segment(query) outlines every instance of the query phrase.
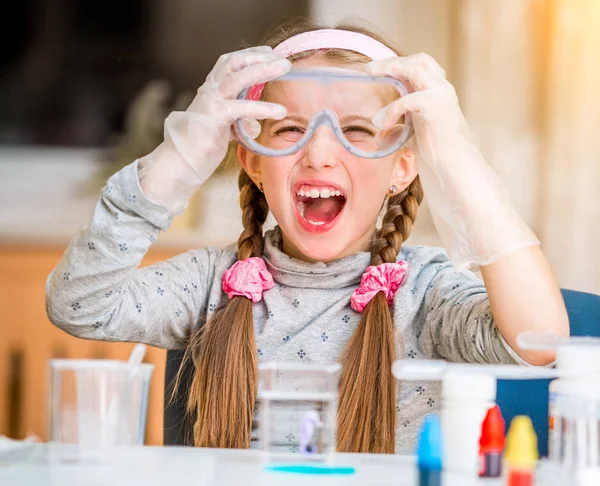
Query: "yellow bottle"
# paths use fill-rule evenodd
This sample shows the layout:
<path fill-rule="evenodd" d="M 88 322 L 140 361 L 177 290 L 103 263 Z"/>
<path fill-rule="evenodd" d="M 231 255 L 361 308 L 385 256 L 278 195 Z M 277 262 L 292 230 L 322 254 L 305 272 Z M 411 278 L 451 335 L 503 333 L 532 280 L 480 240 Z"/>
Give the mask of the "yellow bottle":
<path fill-rule="evenodd" d="M 537 438 L 530 418 L 526 416 L 516 416 L 512 421 L 507 436 L 504 457 L 507 468 L 507 486 L 526 486 L 533 485 L 533 474 L 538 458 Z"/>

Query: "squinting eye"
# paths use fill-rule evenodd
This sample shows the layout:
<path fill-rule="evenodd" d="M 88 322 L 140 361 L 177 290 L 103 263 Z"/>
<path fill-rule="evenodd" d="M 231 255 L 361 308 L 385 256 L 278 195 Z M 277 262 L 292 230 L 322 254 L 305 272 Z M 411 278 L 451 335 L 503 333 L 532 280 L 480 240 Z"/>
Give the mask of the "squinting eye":
<path fill-rule="evenodd" d="M 364 127 L 356 126 L 348 126 L 350 127 L 345 127 L 343 130 L 344 133 L 354 132 L 358 132 L 366 134 L 372 136 L 374 135 L 373 131 L 370 130 Z"/>
<path fill-rule="evenodd" d="M 276 130 L 275 134 L 278 135 L 288 132 L 301 133 L 303 133 L 303 129 L 299 127 L 295 126 L 287 126 Z"/>

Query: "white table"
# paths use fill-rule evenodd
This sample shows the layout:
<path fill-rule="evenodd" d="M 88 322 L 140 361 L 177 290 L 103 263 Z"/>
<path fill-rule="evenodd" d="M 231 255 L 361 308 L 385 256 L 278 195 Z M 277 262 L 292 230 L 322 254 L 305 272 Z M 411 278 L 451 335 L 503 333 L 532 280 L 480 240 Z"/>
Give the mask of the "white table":
<path fill-rule="evenodd" d="M 296 486 L 343 485 L 418 486 L 418 474 L 414 465 L 414 458 L 409 456 L 340 454 L 335 457 L 339 465 L 350 465 L 356 467 L 356 474 L 349 476 L 320 476 L 265 472 L 258 453 L 254 451 L 200 449 L 177 447 L 133 447 L 113 449 L 102 463 L 90 461 L 61 462 L 56 459 L 67 457 L 74 451 L 68 446 L 53 444 L 40 444 L 27 451 L 13 453 L 0 464 L 0 485 L 72 486 L 119 485 L 133 486 L 234 485 L 275 485 Z M 446 476 L 442 486 L 461 486 L 478 485 L 499 486 L 503 484 L 501 480 L 480 480 L 472 478 Z"/>

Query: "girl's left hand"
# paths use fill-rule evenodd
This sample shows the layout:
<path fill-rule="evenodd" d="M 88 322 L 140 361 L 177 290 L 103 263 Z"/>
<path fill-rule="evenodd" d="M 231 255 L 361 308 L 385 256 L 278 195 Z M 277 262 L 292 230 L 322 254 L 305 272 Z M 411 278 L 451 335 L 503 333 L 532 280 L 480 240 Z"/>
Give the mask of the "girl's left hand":
<path fill-rule="evenodd" d="M 445 70 L 429 55 L 422 53 L 404 57 L 397 57 L 371 62 L 366 67 L 367 74 L 378 76 L 388 76 L 397 79 L 410 87 L 412 92 L 389 104 L 375 115 L 372 121 L 379 128 L 388 129 L 397 124 L 399 119 L 407 112 L 411 113 L 415 134 L 415 141 L 419 147 L 422 156 L 427 155 L 423 152 L 433 152 L 427 158 L 429 162 L 438 162 L 435 152 L 441 150 L 446 151 L 449 143 L 454 144 L 461 135 L 467 135 L 468 128 L 460 109 L 455 89 L 447 80 Z M 437 147 L 434 143 L 441 144 Z"/>
<path fill-rule="evenodd" d="M 390 103 L 374 116 L 373 123 L 380 128 L 390 128 L 398 123 L 402 115 L 410 111 L 415 135 L 407 144 L 415 152 L 421 180 L 426 198 L 440 237 L 456 267 L 474 269 L 481 265 L 487 265 L 508 254 L 527 246 L 540 244 L 536 237 L 516 211 L 502 182 L 486 162 L 476 145 L 467 123 L 460 109 L 455 89 L 446 79 L 445 70 L 428 54 L 417 54 L 406 57 L 397 57 L 371 62 L 366 67 L 367 74 L 377 76 L 390 76 L 410 86 L 413 92 Z"/>

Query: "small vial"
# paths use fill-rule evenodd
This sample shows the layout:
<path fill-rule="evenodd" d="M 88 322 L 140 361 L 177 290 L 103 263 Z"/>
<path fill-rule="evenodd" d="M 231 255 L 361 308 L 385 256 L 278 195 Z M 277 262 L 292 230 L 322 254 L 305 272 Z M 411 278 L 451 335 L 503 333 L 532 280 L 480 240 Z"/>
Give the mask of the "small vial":
<path fill-rule="evenodd" d="M 502 456 L 505 440 L 504 434 L 505 423 L 498 406 L 496 405 L 489 409 L 482 425 L 482 431 L 480 441 L 480 464 L 479 477 L 501 477 L 502 473 Z"/>
<path fill-rule="evenodd" d="M 419 486 L 441 486 L 442 482 L 442 469 L 443 447 L 442 429 L 440 420 L 438 416 L 434 414 L 425 416 L 420 432 L 417 449 L 417 459 L 419 471 Z"/>
<path fill-rule="evenodd" d="M 506 448 L 504 458 L 507 464 L 507 486 L 534 486 L 534 472 L 538 458 L 537 438 L 530 418 L 525 416 L 517 416 L 512 421 L 509 429 L 506 441 Z"/>

